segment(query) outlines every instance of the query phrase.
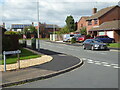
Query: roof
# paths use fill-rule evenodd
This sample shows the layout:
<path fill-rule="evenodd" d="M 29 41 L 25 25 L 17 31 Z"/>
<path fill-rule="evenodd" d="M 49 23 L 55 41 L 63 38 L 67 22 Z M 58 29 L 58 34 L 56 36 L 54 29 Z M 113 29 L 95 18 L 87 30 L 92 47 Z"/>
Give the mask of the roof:
<path fill-rule="evenodd" d="M 45 28 L 51 28 L 56 27 L 54 28 L 59 28 L 59 26 L 52 24 L 47 24 L 46 23 Z"/>
<path fill-rule="evenodd" d="M 82 16 L 79 20 L 78 22 L 83 18 L 86 20 L 90 17 L 88 16 Z"/>
<path fill-rule="evenodd" d="M 116 7 L 120 7 L 117 5 L 116 6 L 112 6 L 110 7 L 104 8 L 100 10 L 96 13 L 87 19 L 88 20 L 95 19 L 99 18 L 104 15 L 111 10 Z"/>
<path fill-rule="evenodd" d="M 115 20 L 113 21 L 105 22 L 98 27 L 94 28 L 93 28 L 90 30 L 88 31 L 94 31 L 107 30 L 118 30 L 119 29 L 120 31 L 120 20 Z"/>

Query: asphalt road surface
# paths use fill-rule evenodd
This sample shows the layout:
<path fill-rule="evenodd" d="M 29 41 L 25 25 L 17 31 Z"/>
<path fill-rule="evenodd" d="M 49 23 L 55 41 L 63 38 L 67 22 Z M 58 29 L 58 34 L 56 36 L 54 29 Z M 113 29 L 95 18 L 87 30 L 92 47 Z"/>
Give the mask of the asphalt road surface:
<path fill-rule="evenodd" d="M 56 76 L 55 77 L 44 80 L 40 80 L 35 82 L 27 83 L 25 84 L 12 87 L 13 88 L 118 88 L 118 71 L 120 68 L 119 66 L 118 68 L 118 55 L 119 51 L 114 50 L 106 51 L 99 51 L 83 50 L 82 47 L 78 46 L 72 46 L 63 44 L 59 44 L 42 41 L 40 41 L 40 48 L 46 49 L 58 52 L 63 53 L 70 55 L 72 55 L 81 59 L 84 60 L 85 64 L 80 67 L 72 71 L 68 72 L 67 73 Z"/>

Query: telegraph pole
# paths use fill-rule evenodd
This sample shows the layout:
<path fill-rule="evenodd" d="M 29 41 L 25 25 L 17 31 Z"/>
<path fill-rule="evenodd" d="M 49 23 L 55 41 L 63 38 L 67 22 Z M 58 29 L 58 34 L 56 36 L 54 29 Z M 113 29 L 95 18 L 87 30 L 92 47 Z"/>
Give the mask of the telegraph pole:
<path fill-rule="evenodd" d="M 38 18 L 37 16 L 38 20 L 38 33 L 37 31 L 38 35 L 38 52 L 40 49 L 40 43 L 39 36 L 40 38 L 39 31 L 39 27 L 40 29 L 39 24 L 39 0 L 37 0 L 37 14 Z"/>

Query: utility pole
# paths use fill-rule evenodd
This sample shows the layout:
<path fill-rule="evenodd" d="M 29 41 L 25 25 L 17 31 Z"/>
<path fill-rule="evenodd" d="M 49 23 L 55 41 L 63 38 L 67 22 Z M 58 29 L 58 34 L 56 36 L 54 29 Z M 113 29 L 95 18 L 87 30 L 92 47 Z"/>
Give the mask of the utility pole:
<path fill-rule="evenodd" d="M 37 31 L 38 35 L 38 52 L 40 50 L 40 46 L 39 33 L 39 27 L 40 29 L 39 24 L 39 0 L 37 0 L 37 9 L 38 21 L 38 33 Z"/>

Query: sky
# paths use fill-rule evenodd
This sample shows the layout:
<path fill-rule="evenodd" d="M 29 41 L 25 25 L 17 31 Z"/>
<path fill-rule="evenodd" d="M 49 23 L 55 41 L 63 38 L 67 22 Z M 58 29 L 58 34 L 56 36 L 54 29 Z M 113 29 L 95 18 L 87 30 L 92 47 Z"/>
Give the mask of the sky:
<path fill-rule="evenodd" d="M 0 0 L 0 23 L 1 25 L 3 21 L 4 22 L 6 23 L 6 28 L 10 28 L 11 26 L 11 24 L 31 24 L 33 22 L 37 22 L 38 18 L 37 17 L 37 1 L 39 1 L 39 21 L 42 23 L 52 24 L 56 24 L 61 27 L 62 27 L 66 24 L 65 21 L 66 17 L 70 15 L 72 15 L 76 23 L 80 18 L 82 16 L 91 16 L 92 14 L 92 8 L 96 7 L 98 11 L 100 9 L 115 5 L 118 5 L 119 0 Z"/>

